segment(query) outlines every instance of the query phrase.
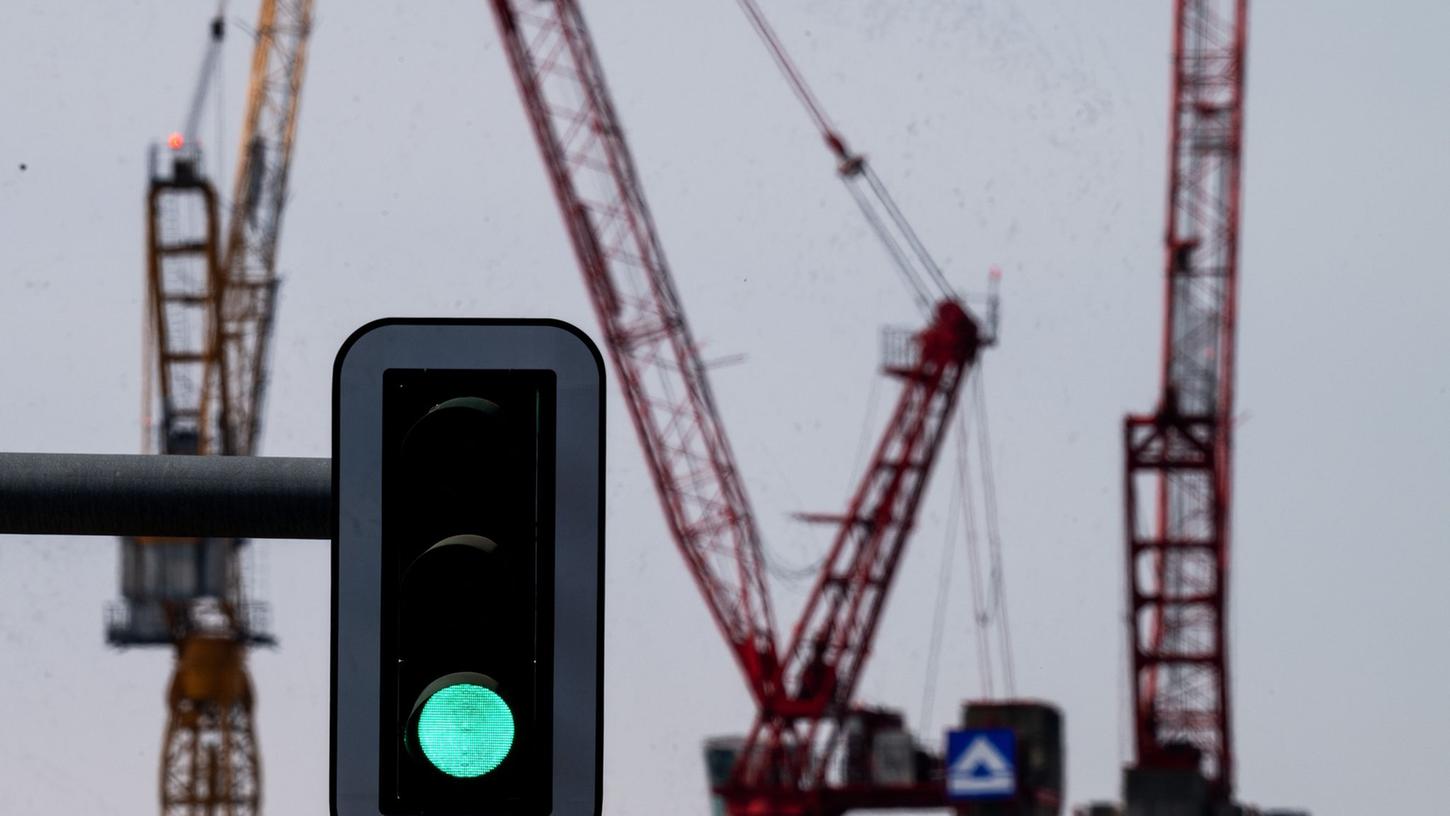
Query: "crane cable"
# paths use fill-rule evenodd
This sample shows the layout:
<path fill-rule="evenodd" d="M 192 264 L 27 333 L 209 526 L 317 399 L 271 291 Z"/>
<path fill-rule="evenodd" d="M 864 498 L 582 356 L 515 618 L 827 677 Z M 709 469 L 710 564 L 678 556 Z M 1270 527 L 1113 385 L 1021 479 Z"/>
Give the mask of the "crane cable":
<path fill-rule="evenodd" d="M 943 273 L 863 155 L 852 152 L 835 127 L 755 0 L 736 0 L 837 160 L 837 172 L 850 191 L 923 311 L 930 311 L 932 295 L 946 299 L 956 299 L 956 295 Z M 923 277 L 927 278 L 936 290 L 933 294 Z"/>
<path fill-rule="evenodd" d="M 860 167 L 860 176 L 865 179 L 881 204 L 891 217 L 892 221 L 915 253 L 919 261 L 937 286 L 941 295 L 949 297 L 955 295 L 953 290 L 939 266 L 932 257 L 878 176 L 862 156 Z"/>
<path fill-rule="evenodd" d="M 846 184 L 868 223 L 876 233 L 895 265 L 901 278 L 911 292 L 916 303 L 923 313 L 929 313 L 931 302 L 930 295 L 919 278 L 912 270 L 909 260 L 900 246 L 891 235 L 888 229 L 858 186 L 853 184 Z"/>
<path fill-rule="evenodd" d="M 789 57 L 783 45 L 754 0 L 738 0 L 740 7 L 766 46 L 778 67 L 787 79 L 793 90 L 824 137 L 828 146 L 842 162 L 849 161 L 852 157 L 842 138 L 837 134 L 823 107 L 816 98 L 798 69 Z"/>
<path fill-rule="evenodd" d="M 977 516 L 974 503 L 969 464 L 970 440 L 965 415 L 958 413 L 956 430 L 952 440 L 955 446 L 953 499 L 948 509 L 932 626 L 928 648 L 928 656 L 919 723 L 923 731 L 931 728 L 936 686 L 940 672 L 940 655 L 945 627 L 946 612 L 950 596 L 951 568 L 958 539 L 958 521 L 962 526 L 961 537 L 967 547 L 969 582 L 968 592 L 972 607 L 971 620 L 977 655 L 976 661 L 982 697 L 994 698 L 994 676 L 990 637 L 990 616 L 981 579 L 981 559 L 977 531 Z"/>
<path fill-rule="evenodd" d="M 960 517 L 967 552 L 974 637 L 982 695 L 995 700 L 998 670 L 1007 699 L 1016 696 L 1015 663 L 1007 601 L 995 482 L 990 451 L 991 443 L 981 371 L 976 369 L 973 377 L 972 412 L 977 418 L 977 460 L 983 513 L 978 516 L 971 464 L 971 435 L 966 412 L 957 413 L 954 499 L 948 511 L 944 549 L 940 566 L 936 602 L 930 638 L 920 720 L 922 729 L 930 728 L 951 581 L 950 573 Z M 985 576 L 978 527 L 979 518 L 986 537 L 987 551 Z"/>
<path fill-rule="evenodd" d="M 974 410 L 977 417 L 978 446 L 984 509 L 984 516 L 990 560 L 989 579 L 991 589 L 990 604 L 997 614 L 1004 680 L 1008 696 L 1015 696 L 1015 665 L 1008 609 L 994 470 L 992 464 L 990 435 L 984 391 L 984 376 L 979 363 L 973 385 Z"/>
<path fill-rule="evenodd" d="M 964 529 L 971 585 L 970 591 L 973 608 L 973 618 L 983 696 L 989 699 L 995 698 L 991 637 L 992 610 L 987 602 L 987 593 L 983 585 L 980 550 L 977 526 L 977 514 L 970 468 L 970 437 L 965 413 L 957 412 L 956 465 L 960 490 L 958 494 L 965 520 Z"/>
<path fill-rule="evenodd" d="M 944 631 L 948 599 L 950 595 L 952 564 L 955 551 L 956 526 L 960 515 L 961 502 L 953 502 L 948 509 L 943 550 L 938 571 L 937 595 L 928 649 L 928 657 L 918 730 L 926 734 L 932 727 L 931 720 L 934 708 L 936 683 L 939 677 L 941 644 Z M 962 490 L 959 473 L 953 494 L 960 497 Z M 984 675 L 984 684 L 988 682 Z"/>

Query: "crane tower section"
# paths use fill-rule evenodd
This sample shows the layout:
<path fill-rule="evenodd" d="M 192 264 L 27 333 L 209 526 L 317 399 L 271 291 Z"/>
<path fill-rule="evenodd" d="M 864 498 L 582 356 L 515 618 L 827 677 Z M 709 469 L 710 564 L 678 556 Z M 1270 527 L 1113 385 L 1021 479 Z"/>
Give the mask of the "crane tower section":
<path fill-rule="evenodd" d="M 1232 796 L 1234 771 L 1227 634 L 1232 430 L 1238 241 L 1247 0 L 1176 0 L 1168 206 L 1164 253 L 1166 308 L 1161 398 L 1153 414 L 1129 416 L 1125 422 L 1125 473 L 1127 576 L 1135 735 L 1138 767 L 1151 770 L 1190 770 L 1203 774 L 1219 798 Z"/>
<path fill-rule="evenodd" d="M 169 176 L 156 172 L 154 150 L 152 156 L 153 171 L 148 193 L 148 248 L 147 273 L 160 408 L 156 425 L 158 437 L 150 443 L 166 453 L 194 454 L 210 451 L 216 416 L 213 370 L 217 359 L 213 332 L 216 317 L 214 293 L 219 286 L 217 200 L 213 186 L 200 172 L 200 156 L 195 150 L 176 151 Z"/>
<path fill-rule="evenodd" d="M 224 249 L 221 241 L 218 197 L 202 173 L 199 149 L 190 144 L 217 58 L 224 24 L 219 16 L 212 22 L 211 39 L 185 133 L 172 137 L 169 172 L 158 172 L 153 156 L 148 212 L 148 289 L 151 347 L 144 368 L 156 381 L 145 389 L 148 401 L 159 396 L 160 412 L 148 450 L 174 455 L 253 454 L 265 384 L 266 351 L 275 309 L 277 245 L 311 21 L 312 0 L 260 0 L 247 104 Z M 122 541 L 122 602 L 108 606 L 107 632 L 110 643 L 124 646 L 175 645 L 177 657 L 168 696 L 168 717 L 161 760 L 160 795 L 163 816 L 255 816 L 261 803 L 260 761 L 253 723 L 253 691 L 245 660 L 248 647 L 275 642 L 268 631 L 265 605 L 247 600 L 241 554 L 246 542 L 238 539 L 191 538 L 179 539 L 129 538 Z"/>
<path fill-rule="evenodd" d="M 217 195 L 200 170 L 200 155 L 190 149 L 169 154 L 169 173 L 153 167 L 147 202 L 147 286 L 148 318 L 147 403 L 160 405 L 145 446 L 149 451 L 174 455 L 204 455 L 218 452 L 220 409 L 217 384 L 220 365 L 218 295 L 221 283 Z M 168 646 L 196 633 L 228 633 L 243 641 L 265 643 L 272 640 L 266 631 L 265 607 L 244 601 L 236 540 L 213 538 L 126 538 L 121 541 L 122 602 L 107 605 L 107 638 L 114 646 Z"/>
<path fill-rule="evenodd" d="M 244 662 L 247 645 L 271 643 L 263 604 L 246 601 L 238 553 L 243 542 L 225 538 L 126 538 L 121 541 L 121 602 L 108 605 L 107 636 L 117 646 L 176 646 L 177 660 L 170 688 L 160 778 L 161 811 L 166 816 L 197 816 L 219 812 L 235 816 L 253 816 L 260 808 L 260 765 L 253 722 L 251 685 Z M 148 198 L 148 296 L 152 349 L 146 370 L 154 374 L 160 410 L 149 449 L 174 456 L 216 454 L 221 413 L 218 396 L 220 263 L 217 195 L 200 171 L 200 155 L 193 149 L 174 152 L 168 174 L 153 167 Z"/>
<path fill-rule="evenodd" d="M 574 249 L 601 324 L 669 526 L 757 701 L 774 697 L 777 662 L 773 620 L 758 532 L 695 345 L 583 18 L 575 0 L 540 3 L 527 0 L 492 0 L 491 6 Z"/>

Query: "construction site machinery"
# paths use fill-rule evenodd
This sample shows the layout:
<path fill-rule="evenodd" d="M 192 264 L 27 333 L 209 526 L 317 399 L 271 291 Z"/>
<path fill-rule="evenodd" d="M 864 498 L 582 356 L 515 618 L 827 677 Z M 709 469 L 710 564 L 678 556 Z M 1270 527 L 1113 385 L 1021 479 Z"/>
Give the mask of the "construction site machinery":
<path fill-rule="evenodd" d="M 203 170 L 196 122 L 217 61 L 224 23 L 220 16 L 212 21 L 206 59 L 185 127 L 168 138 L 169 155 L 160 163 L 153 148 L 147 209 L 147 359 L 143 362 L 147 451 L 171 455 L 252 454 L 256 443 L 276 289 L 276 253 L 312 14 L 312 0 L 261 0 L 226 243 L 220 242 L 220 203 Z M 272 643 L 265 606 L 249 599 L 241 558 L 243 540 L 126 538 L 121 541 L 122 600 L 107 606 L 107 641 L 118 646 L 175 646 L 177 659 L 168 697 L 168 717 L 161 760 L 160 799 L 163 816 L 251 816 L 259 812 L 262 786 L 253 715 L 254 696 L 246 665 L 247 647 Z M 153 418 L 152 399 L 160 406 Z"/>
<path fill-rule="evenodd" d="M 1247 0 L 1175 0 L 1168 198 L 1164 253 L 1166 306 L 1161 393 L 1153 414 L 1128 416 L 1124 425 L 1126 576 L 1133 730 L 1137 762 L 1125 772 L 1124 793 L 1127 816 L 1224 813 L 1234 795 L 1234 763 L 1228 635 L 1234 371 Z"/>
<path fill-rule="evenodd" d="M 779 650 L 760 537 L 694 341 L 582 15 L 575 1 L 490 0 L 502 41 L 637 432 L 672 535 L 758 707 L 756 725 L 729 762 L 732 769 L 719 789 L 732 814 L 833 814 L 859 808 L 942 807 L 946 804 L 940 757 L 923 756 L 922 773 L 907 772 L 905 785 L 848 779 L 840 771 L 848 733 L 867 717 L 852 699 L 920 500 L 965 380 L 988 336 L 942 277 L 864 162 L 839 141 L 843 176 L 863 182 L 872 196 L 863 206 L 930 319 L 925 329 L 895 335 L 884 367 L 904 384 L 893 415 L 846 513 L 828 519 L 839 531 L 786 650 Z"/>

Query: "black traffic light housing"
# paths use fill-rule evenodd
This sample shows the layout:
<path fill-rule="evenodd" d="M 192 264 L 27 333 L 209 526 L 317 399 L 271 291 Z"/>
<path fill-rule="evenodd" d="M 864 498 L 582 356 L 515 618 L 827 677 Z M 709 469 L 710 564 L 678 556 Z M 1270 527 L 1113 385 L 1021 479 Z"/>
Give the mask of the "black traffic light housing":
<path fill-rule="evenodd" d="M 480 798 L 519 816 L 547 816 L 550 812 L 550 737 L 552 732 L 554 372 L 391 369 L 383 374 L 382 621 L 382 738 L 380 812 L 402 815 L 430 807 L 461 809 Z"/>
<path fill-rule="evenodd" d="M 551 321 L 392 321 L 365 326 L 342 348 L 335 371 L 334 494 L 335 498 L 332 813 L 390 816 L 595 816 L 600 810 L 602 659 L 602 365 L 596 348 L 576 329 Z"/>

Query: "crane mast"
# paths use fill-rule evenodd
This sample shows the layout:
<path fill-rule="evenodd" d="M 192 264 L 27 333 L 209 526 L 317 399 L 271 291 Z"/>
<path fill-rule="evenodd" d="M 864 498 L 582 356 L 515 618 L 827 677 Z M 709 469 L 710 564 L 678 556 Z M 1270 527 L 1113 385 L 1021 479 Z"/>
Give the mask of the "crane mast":
<path fill-rule="evenodd" d="M 1166 303 L 1161 397 L 1153 414 L 1127 416 L 1124 426 L 1127 572 L 1135 743 L 1139 768 L 1193 770 L 1209 780 L 1218 799 L 1233 796 L 1234 769 L 1227 634 L 1232 433 L 1238 240 L 1247 0 L 1176 0 L 1167 222 L 1164 248 Z"/>
<path fill-rule="evenodd" d="M 245 600 L 237 540 L 212 538 L 128 538 L 122 540 L 122 601 L 108 607 L 107 640 L 117 646 L 175 646 L 177 658 L 167 696 L 168 714 L 161 759 L 160 797 L 163 816 L 199 816 L 218 812 L 234 816 L 253 816 L 260 808 L 260 764 L 252 718 L 253 691 L 244 661 L 247 645 L 271 643 L 262 606 Z M 210 182 L 201 174 L 200 153 L 194 149 L 174 153 L 168 170 L 153 167 L 148 198 L 147 283 L 153 360 L 161 409 L 151 449 L 171 455 L 218 454 L 221 415 L 217 390 L 221 354 L 219 344 L 221 272 L 217 197 Z"/>
<path fill-rule="evenodd" d="M 276 249 L 310 26 L 312 0 L 261 0 L 246 111 L 225 248 L 221 242 L 217 196 L 202 170 L 199 148 L 190 144 L 221 41 L 222 18 L 215 18 L 200 85 L 188 117 L 187 132 L 174 137 L 169 173 L 152 164 L 148 211 L 148 292 L 151 347 L 145 370 L 154 373 L 161 410 L 152 449 L 169 454 L 251 454 L 255 447 L 276 289 Z M 235 539 L 132 539 L 122 541 L 122 601 L 108 608 L 107 637 L 115 645 L 175 645 L 177 658 L 168 694 L 168 717 L 161 760 L 160 795 L 163 816 L 254 816 L 261 807 L 260 763 L 252 715 L 254 696 L 245 658 L 248 646 L 272 643 L 263 606 L 247 600 L 239 554 L 246 542 Z"/>
<path fill-rule="evenodd" d="M 199 153 L 176 154 L 169 175 L 154 166 L 147 199 L 147 284 L 151 325 L 150 338 L 155 356 L 154 369 L 161 413 L 156 419 L 157 436 L 150 442 L 159 452 L 189 454 L 211 452 L 215 428 L 214 375 L 217 356 L 212 328 L 217 319 L 215 292 L 220 288 L 219 241 L 217 222 L 218 199 L 210 182 L 200 175 Z"/>
<path fill-rule="evenodd" d="M 774 622 L 758 532 L 695 345 L 583 18 L 575 1 L 491 0 L 491 6 L 577 258 L 603 330 L 670 529 L 757 701 L 773 698 L 777 664 Z"/>

